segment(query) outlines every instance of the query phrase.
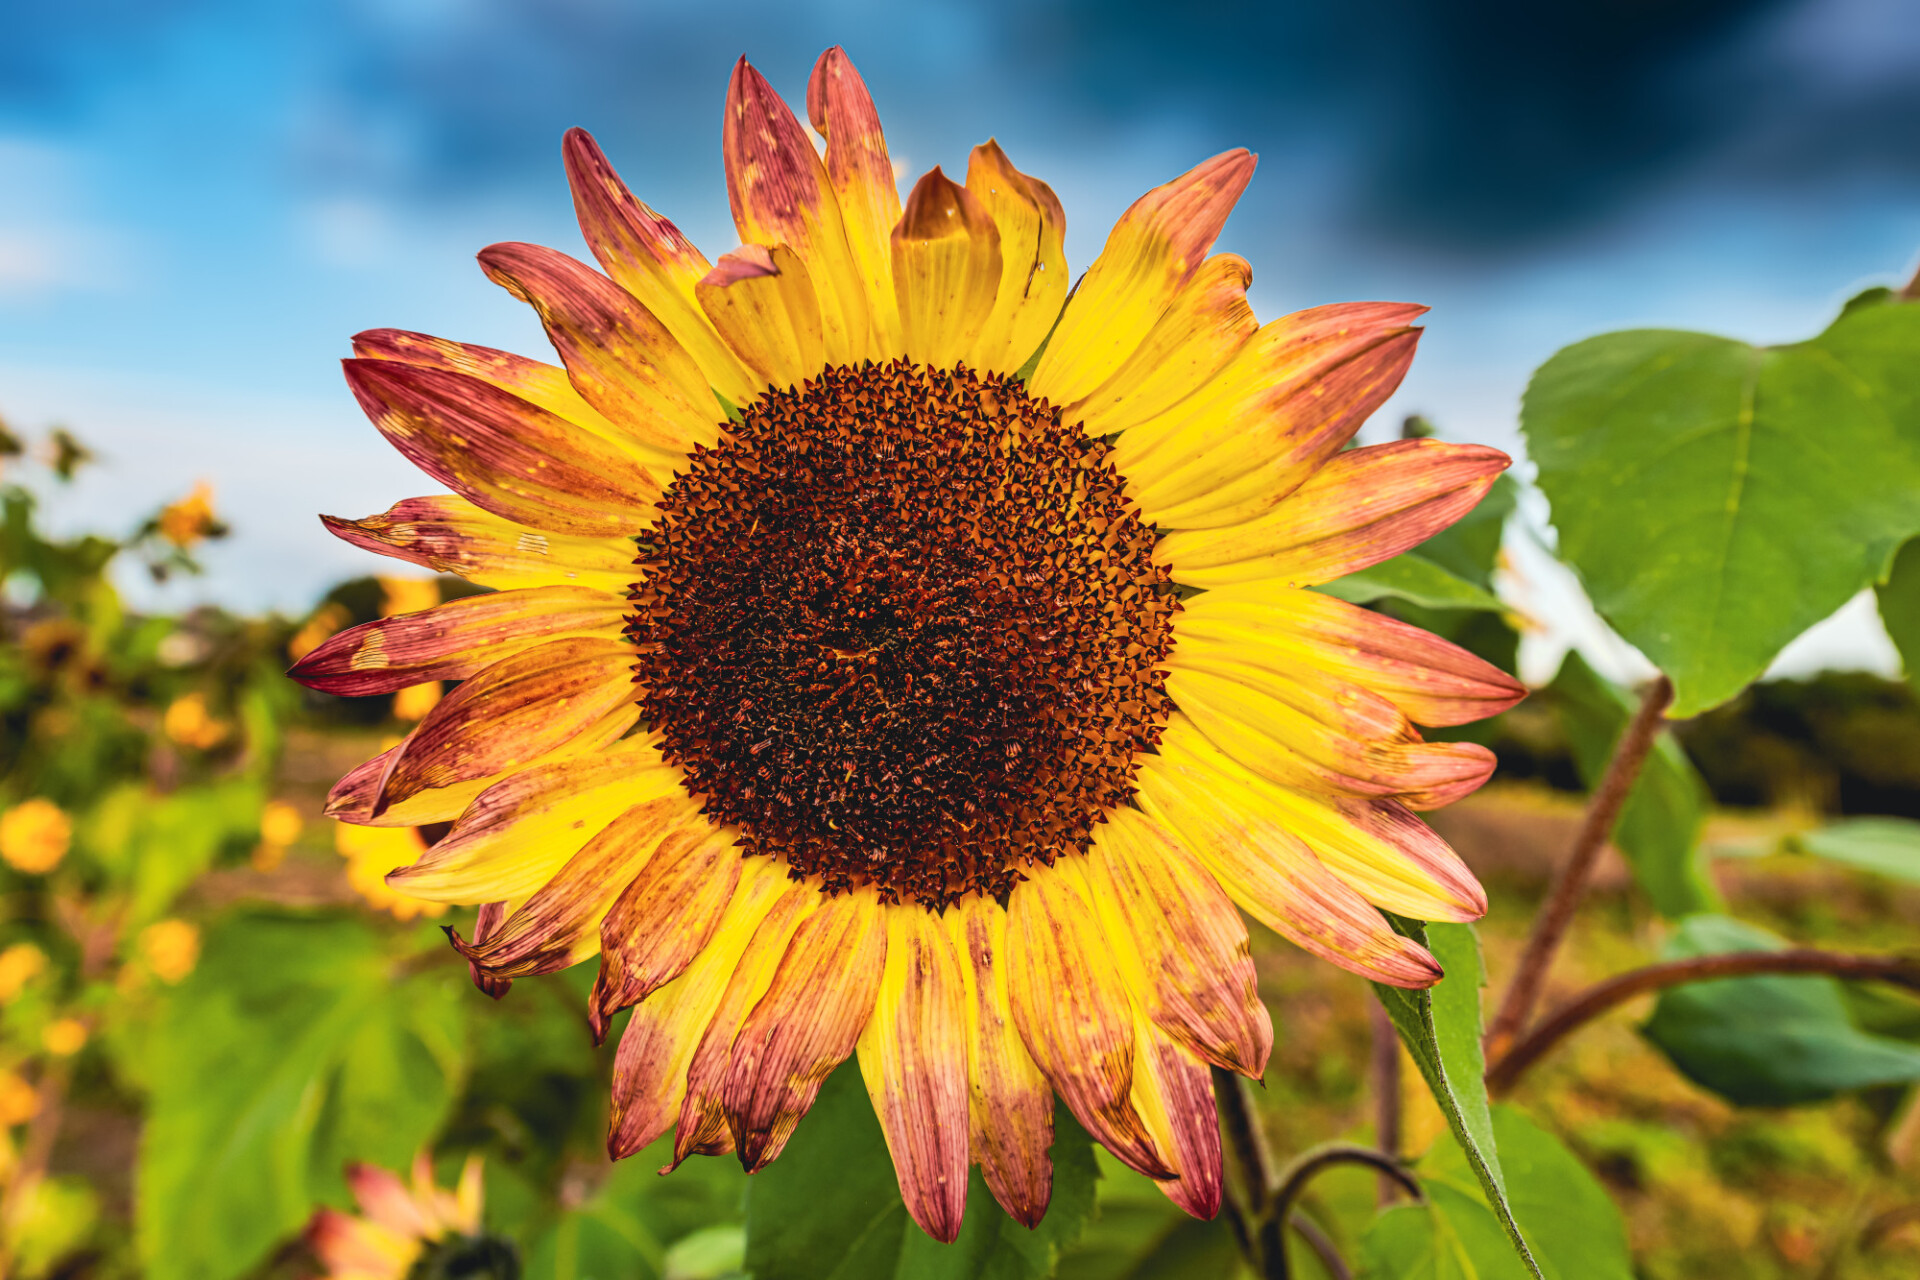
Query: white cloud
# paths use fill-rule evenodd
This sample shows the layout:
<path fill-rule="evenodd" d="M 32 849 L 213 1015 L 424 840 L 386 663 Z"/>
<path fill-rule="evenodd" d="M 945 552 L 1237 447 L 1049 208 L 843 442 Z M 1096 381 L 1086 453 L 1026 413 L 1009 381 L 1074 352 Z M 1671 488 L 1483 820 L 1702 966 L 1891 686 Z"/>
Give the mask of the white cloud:
<path fill-rule="evenodd" d="M 50 294 L 72 289 L 110 291 L 124 286 L 132 258 L 127 234 L 88 215 L 78 156 L 61 148 L 19 137 L 0 137 L 0 301 L 38 301 Z"/>

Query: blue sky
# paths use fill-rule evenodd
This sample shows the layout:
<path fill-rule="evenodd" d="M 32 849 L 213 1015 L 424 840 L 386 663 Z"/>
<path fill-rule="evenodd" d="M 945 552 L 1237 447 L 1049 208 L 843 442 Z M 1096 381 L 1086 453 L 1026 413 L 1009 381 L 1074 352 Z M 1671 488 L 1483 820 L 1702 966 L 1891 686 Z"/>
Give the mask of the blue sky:
<path fill-rule="evenodd" d="M 581 252 L 558 159 L 562 130 L 591 129 L 635 188 L 715 255 L 733 246 L 718 150 L 721 102 L 732 59 L 744 52 L 795 102 L 818 50 L 844 43 L 870 83 L 903 168 L 963 170 L 968 147 L 992 135 L 1064 197 L 1072 267 L 1089 262 L 1112 220 L 1136 194 L 1226 146 L 1252 146 L 1262 165 L 1221 243 L 1254 262 L 1254 306 L 1263 319 L 1310 304 L 1363 297 L 1421 301 L 1434 307 L 1415 372 L 1371 432 L 1420 410 L 1451 436 L 1516 448 L 1516 406 L 1528 372 L 1560 345 L 1611 328 L 1657 323 L 1780 341 L 1811 333 L 1855 288 L 1904 278 L 1920 253 L 1920 18 L 1916 0 L 1596 0 L 1545 7 L 1513 0 L 1377 0 L 1365 5 L 1203 3 L 1178 7 L 1072 0 L 1021 3 L 719 2 L 697 6 L 582 0 L 279 0 L 74 0 L 58 6 L 3 0 L 8 38 L 0 47 L 0 414 L 27 431 L 68 422 L 106 461 L 52 506 L 61 523 L 125 525 L 205 477 L 237 530 L 202 581 L 169 588 L 156 604 L 202 597 L 294 610 L 370 562 L 322 533 L 314 511 L 362 515 L 425 489 L 355 410 L 334 364 L 354 330 L 391 324 L 538 353 L 543 340 L 527 312 L 480 276 L 471 255 L 492 240 L 533 240 Z M 1535 565 L 1537 607 L 1578 632 L 1576 595 Z M 1870 661 L 1884 643 L 1857 624 L 1841 627 L 1833 652 Z"/>

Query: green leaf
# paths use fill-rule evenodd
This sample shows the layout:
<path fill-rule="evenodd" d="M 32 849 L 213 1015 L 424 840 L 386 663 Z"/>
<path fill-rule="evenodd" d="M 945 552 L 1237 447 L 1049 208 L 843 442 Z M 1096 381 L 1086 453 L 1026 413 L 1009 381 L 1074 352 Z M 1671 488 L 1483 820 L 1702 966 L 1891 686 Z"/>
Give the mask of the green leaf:
<path fill-rule="evenodd" d="M 1315 589 L 1357 605 L 1384 599 L 1400 599 L 1429 608 L 1498 611 L 1503 607 L 1498 599 L 1484 588 L 1413 552 L 1407 552 L 1363 570 L 1321 585 Z"/>
<path fill-rule="evenodd" d="M 1224 1280 L 1245 1274 L 1238 1246 L 1224 1216 L 1208 1221 L 1195 1220 L 1170 1202 L 1153 1181 L 1127 1168 L 1102 1148 L 1094 1149 L 1098 1172 L 1096 1212 L 1076 1242 L 1062 1252 L 1054 1280 L 1183 1280 L 1196 1275 Z"/>
<path fill-rule="evenodd" d="M 665 1177 L 657 1172 L 672 1159 L 672 1141 L 669 1136 L 615 1165 L 593 1195 L 541 1234 L 527 1253 L 526 1280 L 705 1280 L 741 1270 L 743 1202 L 748 1179 L 735 1159 L 697 1157 Z"/>
<path fill-rule="evenodd" d="M 1876 586 L 1876 597 L 1881 620 L 1901 656 L 1909 684 L 1920 694 L 1920 539 L 1913 539 L 1904 544 L 1896 556 L 1886 581 Z"/>
<path fill-rule="evenodd" d="M 1508 1192 L 1489 1113 L 1484 1077 L 1480 993 L 1485 981 L 1476 935 L 1469 924 L 1428 924 L 1388 915 L 1396 930 L 1433 951 L 1447 975 L 1430 990 L 1408 990 L 1373 983 L 1376 993 L 1414 1059 L 1509 1241 L 1532 1275 L 1541 1276 L 1509 1206 Z"/>
<path fill-rule="evenodd" d="M 1920 1079 L 1920 1048 L 1863 1033 L 1851 1023 L 1839 982 L 1820 976 L 1759 976 L 1715 980 L 1666 989 L 1641 1031 L 1687 1078 L 1739 1105 L 1782 1106 L 1821 1100 L 1847 1090 Z M 1705 915 L 1686 919 L 1663 952 L 1670 959 L 1728 952 L 1778 949 L 1783 941 L 1764 930 L 1727 917 Z"/>
<path fill-rule="evenodd" d="M 1511 1207 L 1547 1280 L 1632 1280 L 1634 1274 L 1624 1221 L 1602 1184 L 1555 1138 L 1538 1127 L 1514 1107 L 1494 1107 L 1491 1120 L 1509 1182 Z M 1459 1146 L 1442 1142 L 1420 1166 L 1420 1177 L 1429 1191 L 1445 1187 L 1479 1199 L 1481 1191 Z"/>
<path fill-rule="evenodd" d="M 1675 716 L 1687 718 L 1727 700 L 1760 675 L 1787 643 L 1885 574 L 1895 549 L 1920 527 L 1920 306 L 1855 308 L 1809 342 L 1769 349 L 1699 333 L 1647 330 L 1606 334 L 1561 350 L 1535 373 L 1523 401 L 1522 426 L 1559 534 L 1558 552 L 1579 574 L 1599 614 L 1676 682 Z"/>
<path fill-rule="evenodd" d="M 1506 521 L 1517 507 L 1519 487 L 1509 474 L 1501 474 L 1483 498 L 1465 516 L 1420 544 L 1414 554 L 1459 578 L 1491 592 L 1502 545 Z"/>
<path fill-rule="evenodd" d="M 1655 909 L 1670 919 L 1719 909 L 1721 900 L 1706 871 L 1698 842 L 1711 801 L 1709 791 L 1682 747 L 1670 733 L 1658 736 L 1611 835 Z M 1577 651 L 1569 652 L 1551 686 L 1582 782 L 1589 789 L 1597 786 L 1619 738 L 1637 708 L 1633 697 L 1596 674 Z"/>
<path fill-rule="evenodd" d="M 275 1244 L 303 1226 L 318 1199 L 346 1202 L 341 1166 L 353 1159 L 401 1169 L 432 1137 L 451 1107 L 465 1068 L 463 1021 L 467 983 L 455 965 L 405 977 L 381 937 L 361 920 L 240 915 L 209 929 L 201 962 L 161 1009 L 148 1045 L 151 1099 L 140 1152 L 136 1214 L 139 1249 L 151 1280 L 227 1280 L 253 1267 Z"/>
<path fill-rule="evenodd" d="M 1363 1280 L 1525 1280 L 1531 1274 L 1514 1251 L 1499 1220 L 1480 1198 L 1445 1183 L 1428 1184 L 1425 1205 L 1398 1205 L 1381 1212 L 1362 1237 Z"/>
<path fill-rule="evenodd" d="M 1093 1207 L 1095 1169 L 1090 1140 L 1063 1109 L 1056 1109 L 1053 1194 L 1048 1214 L 1031 1232 L 1001 1211 L 975 1169 L 971 1176 L 963 1229 L 954 1244 L 941 1246 L 910 1220 L 899 1194 L 892 1164 L 857 1067 L 850 1063 L 833 1073 L 781 1157 L 750 1180 L 747 1203 L 747 1268 L 757 1280 L 1033 1280 L 1051 1273 L 1060 1250 L 1076 1238 Z"/>
<path fill-rule="evenodd" d="M 1840 822 L 1795 837 L 1793 843 L 1809 854 L 1903 881 L 1920 883 L 1920 822 L 1896 818 L 1864 818 Z"/>

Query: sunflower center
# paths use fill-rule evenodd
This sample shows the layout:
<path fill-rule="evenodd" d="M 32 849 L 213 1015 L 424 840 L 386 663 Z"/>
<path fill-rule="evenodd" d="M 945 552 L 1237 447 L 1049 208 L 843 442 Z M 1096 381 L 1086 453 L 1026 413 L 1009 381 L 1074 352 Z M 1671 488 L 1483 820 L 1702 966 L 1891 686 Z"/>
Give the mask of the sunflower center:
<path fill-rule="evenodd" d="M 719 448 L 697 452 L 663 497 L 658 525 L 642 540 L 629 632 L 642 654 L 635 674 L 644 715 L 712 818 L 740 829 L 747 852 L 781 858 L 828 893 L 871 884 L 889 901 L 914 900 L 937 910 L 970 891 L 1003 898 L 1027 866 L 1085 850 L 1100 812 L 1131 797 L 1136 755 L 1155 745 L 1170 709 L 1163 672 L 1177 601 L 1165 570 L 1152 562 L 1153 532 L 1127 502 L 1108 448 L 1008 378 L 899 363 L 829 369 L 799 392 L 767 392 Z"/>

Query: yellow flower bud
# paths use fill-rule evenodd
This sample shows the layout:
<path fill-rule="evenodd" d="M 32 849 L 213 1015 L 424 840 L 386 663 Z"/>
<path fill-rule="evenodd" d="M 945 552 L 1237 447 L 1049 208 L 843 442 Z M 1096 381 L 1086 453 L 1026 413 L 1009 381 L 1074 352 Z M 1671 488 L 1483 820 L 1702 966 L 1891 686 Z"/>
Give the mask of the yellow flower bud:
<path fill-rule="evenodd" d="M 9 1127 L 22 1123 L 32 1118 L 40 1110 L 40 1101 L 37 1091 L 28 1082 L 12 1071 L 0 1072 L 0 1128 Z"/>
<path fill-rule="evenodd" d="M 41 874 L 53 870 L 67 854 L 71 842 L 72 826 L 69 816 L 47 799 L 37 797 L 25 801 L 0 815 L 0 857 L 17 870 L 31 874 Z"/>
<path fill-rule="evenodd" d="M 166 919 L 148 926 L 140 933 L 138 945 L 141 955 L 155 975 L 168 984 L 176 984 L 192 972 L 200 955 L 200 929 L 192 923 L 176 919 Z"/>
<path fill-rule="evenodd" d="M 13 944 L 0 953 L 0 1004 L 11 1002 L 31 980 L 45 969 L 47 962 L 46 954 L 34 944 L 22 942 Z"/>
<path fill-rule="evenodd" d="M 89 1035 L 86 1026 L 79 1019 L 69 1017 L 59 1019 L 48 1025 L 42 1033 L 42 1044 L 47 1052 L 57 1057 L 67 1057 L 77 1053 L 86 1045 Z"/>
<path fill-rule="evenodd" d="M 266 803 L 262 809 L 260 823 L 261 838 L 264 843 L 282 847 L 291 846 L 299 837 L 305 825 L 297 808 L 286 801 L 274 800 Z"/>
<path fill-rule="evenodd" d="M 184 746 L 205 750 L 217 745 L 227 736 L 229 726 L 211 716 L 204 694 L 196 691 L 176 699 L 168 708 L 163 718 L 163 730 L 168 738 Z"/>
<path fill-rule="evenodd" d="M 164 538 L 183 550 L 191 547 L 206 537 L 213 530 L 216 520 L 211 504 L 212 492 L 211 486 L 202 480 L 189 496 L 164 508 L 158 518 L 159 531 Z"/>

